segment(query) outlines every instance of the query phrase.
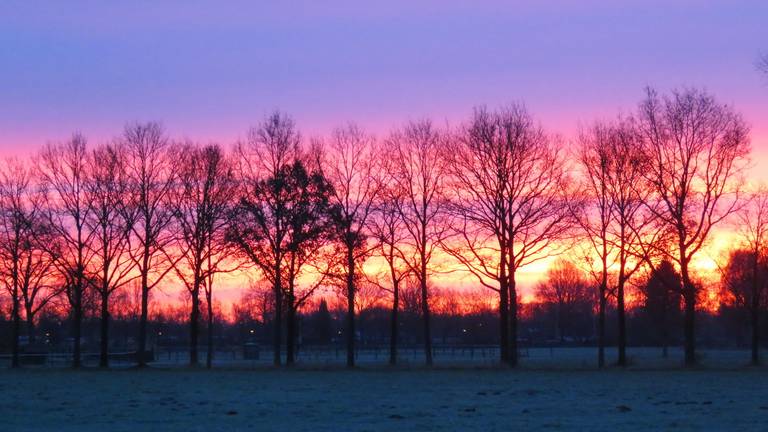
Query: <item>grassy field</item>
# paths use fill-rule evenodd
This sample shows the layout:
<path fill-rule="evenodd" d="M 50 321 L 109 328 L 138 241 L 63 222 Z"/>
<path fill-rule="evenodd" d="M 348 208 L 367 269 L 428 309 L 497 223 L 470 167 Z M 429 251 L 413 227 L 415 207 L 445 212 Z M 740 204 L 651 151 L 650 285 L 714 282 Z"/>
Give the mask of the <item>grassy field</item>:
<path fill-rule="evenodd" d="M 80 371 L 42 370 L 0 371 L 0 430 L 109 430 L 113 431 L 158 430 L 198 431 L 223 430 L 341 430 L 369 431 L 386 430 L 508 430 L 538 428 L 606 430 L 764 430 L 768 424 L 768 372 L 764 369 L 714 370 L 627 371 L 611 369 L 606 371 L 464 370 L 252 370 L 165 370 Z"/>

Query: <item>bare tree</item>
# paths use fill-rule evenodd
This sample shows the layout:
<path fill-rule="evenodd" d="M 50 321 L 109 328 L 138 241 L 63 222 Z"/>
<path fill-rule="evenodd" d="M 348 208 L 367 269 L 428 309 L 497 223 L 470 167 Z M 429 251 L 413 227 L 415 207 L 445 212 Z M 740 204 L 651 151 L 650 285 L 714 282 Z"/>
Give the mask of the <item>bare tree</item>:
<path fill-rule="evenodd" d="M 522 105 L 513 105 L 494 112 L 481 108 L 476 109 L 473 118 L 453 143 L 449 151 L 450 171 L 456 193 L 451 208 L 458 218 L 453 227 L 452 238 L 443 242 L 445 250 L 455 258 L 484 286 L 499 294 L 499 301 L 501 361 L 514 366 L 518 361 L 517 347 L 518 297 L 515 273 L 522 267 L 558 253 L 565 248 L 572 228 L 570 183 L 564 157 L 556 143 L 536 124 Z"/>
<path fill-rule="evenodd" d="M 274 294 L 274 365 L 281 365 L 281 329 L 283 304 L 287 305 L 287 340 L 286 363 L 294 363 L 294 348 L 296 311 L 322 282 L 323 277 L 299 293 L 296 285 L 298 277 L 314 262 L 329 237 L 331 225 L 330 194 L 333 189 L 317 166 L 308 168 L 313 162 L 300 148 L 300 136 L 292 119 L 278 112 L 271 114 L 259 127 L 250 130 L 248 141 L 238 146 L 239 163 L 238 172 L 240 186 L 238 203 L 235 209 L 228 237 L 272 285 Z M 327 270 L 316 272 L 321 275 L 327 274 Z"/>
<path fill-rule="evenodd" d="M 684 331 L 685 365 L 695 365 L 695 322 L 696 298 L 699 289 L 690 272 L 691 261 L 704 246 L 712 229 L 739 208 L 744 171 L 750 149 L 749 140 L 749 129 L 739 114 L 730 106 L 718 103 L 713 96 L 701 90 L 689 89 L 673 91 L 670 96 L 660 97 L 653 89 L 648 89 L 646 98 L 640 105 L 638 123 L 647 162 L 643 168 L 644 176 L 654 195 L 647 201 L 647 207 L 669 231 L 674 239 L 670 248 L 662 248 L 659 252 L 679 265 L 682 282 L 681 291 L 685 305 Z"/>
<path fill-rule="evenodd" d="M 390 348 L 389 365 L 397 364 L 399 330 L 399 321 L 400 297 L 401 286 L 411 273 L 404 261 L 400 246 L 404 235 L 402 223 L 398 210 L 403 205 L 396 202 L 402 199 L 387 187 L 383 192 L 373 215 L 369 220 L 369 228 L 372 236 L 376 242 L 376 255 L 383 259 L 385 264 L 382 272 L 371 277 L 372 281 L 382 289 L 392 294 L 392 302 L 390 318 Z"/>
<path fill-rule="evenodd" d="M 760 363 L 759 351 L 761 308 L 765 300 L 763 296 L 766 286 L 765 273 L 768 269 L 768 189 L 763 186 L 752 194 L 747 204 L 738 213 L 739 226 L 738 230 L 743 244 L 743 249 L 747 254 L 749 261 L 749 292 L 745 299 L 745 305 L 750 312 L 751 330 L 751 361 L 754 366 Z M 741 287 L 739 278 L 735 276 L 737 266 L 733 256 L 723 276 L 723 281 L 725 286 L 730 288 L 730 292 L 739 292 Z"/>
<path fill-rule="evenodd" d="M 109 345 L 110 297 L 113 293 L 127 283 L 135 279 L 134 264 L 129 255 L 129 237 L 133 221 L 133 213 L 124 208 L 126 196 L 128 196 L 128 182 L 125 170 L 125 150 L 120 144 L 107 144 L 96 148 L 90 153 L 87 163 L 87 180 L 84 186 L 86 197 L 92 208 L 85 220 L 87 228 L 93 234 L 88 245 L 92 259 L 88 273 L 100 298 L 101 317 L 100 330 L 100 367 L 109 367 Z"/>
<path fill-rule="evenodd" d="M 37 269 L 37 260 L 41 255 L 37 244 L 40 231 L 38 202 L 34 197 L 33 173 L 17 159 L 9 159 L 2 165 L 0 173 L 0 274 L 3 284 L 10 295 L 12 330 L 12 367 L 19 367 L 19 342 L 22 306 L 24 307 L 30 334 L 37 305 L 34 300 L 39 290 L 32 273 Z M 46 259 L 45 273 L 50 267 L 50 261 Z"/>
<path fill-rule="evenodd" d="M 614 252 L 610 246 L 609 229 L 612 221 L 613 203 L 608 185 L 610 177 L 610 156 L 609 143 L 613 135 L 608 126 L 598 124 L 580 133 L 578 157 L 582 171 L 584 198 L 585 206 L 574 208 L 574 214 L 579 225 L 584 232 L 589 247 L 585 257 L 590 267 L 590 273 L 598 286 L 598 367 L 605 366 L 605 340 L 606 308 L 609 295 L 609 270 L 615 258 Z M 595 254 L 599 264 L 595 265 L 594 260 Z"/>
<path fill-rule="evenodd" d="M 3 284 L 10 297 L 12 330 L 11 340 L 12 352 L 11 368 L 16 368 L 20 366 L 19 353 L 19 342 L 21 323 L 21 267 L 23 263 L 23 246 L 29 225 L 28 214 L 27 195 L 30 184 L 30 176 L 19 161 L 7 161 L 4 167 L 0 181 L 0 242 L 0 264 Z"/>
<path fill-rule="evenodd" d="M 615 296 L 617 301 L 618 329 L 618 366 L 627 366 L 626 354 L 627 334 L 626 327 L 626 289 L 632 277 L 645 264 L 653 258 L 647 253 L 645 245 L 658 243 L 663 232 L 658 232 L 654 211 L 648 211 L 651 191 L 643 181 L 646 158 L 640 137 L 633 123 L 625 120 L 618 120 L 613 129 L 613 137 L 610 141 L 609 150 L 608 190 L 612 203 L 612 222 L 611 229 L 613 246 L 617 249 L 617 272 Z"/>
<path fill-rule="evenodd" d="M 643 182 L 645 160 L 640 137 L 631 121 L 620 119 L 614 122 L 597 124 L 580 134 L 581 145 L 579 157 L 584 174 L 585 184 L 588 195 L 587 201 L 592 203 L 577 219 L 585 232 L 593 253 L 597 255 L 600 262 L 598 279 L 600 287 L 598 330 L 599 347 L 598 362 L 600 366 L 604 365 L 605 304 L 609 295 L 616 297 L 618 321 L 618 365 L 626 366 L 626 287 L 631 277 L 648 261 L 643 244 L 656 236 L 653 214 L 646 210 L 650 191 Z M 616 270 L 615 287 L 608 287 L 609 267 Z"/>
<path fill-rule="evenodd" d="M 174 212 L 178 235 L 174 249 L 182 256 L 175 261 L 176 273 L 191 295 L 190 332 L 190 365 L 197 365 L 200 312 L 200 294 L 203 289 L 206 298 L 208 322 L 208 349 L 206 365 L 209 369 L 212 365 L 213 303 L 212 293 L 214 278 L 217 273 L 234 270 L 236 263 L 232 259 L 228 261 L 231 244 L 224 240 L 235 193 L 235 188 L 231 166 L 220 148 L 215 145 L 201 147 L 187 143 L 178 153 L 178 183 L 169 196 Z"/>
<path fill-rule="evenodd" d="M 408 123 L 399 130 L 394 131 L 386 142 L 392 153 L 391 180 L 395 193 L 403 199 L 395 201 L 406 235 L 401 242 L 404 260 L 419 283 L 426 365 L 433 365 L 429 301 L 429 280 L 434 271 L 432 260 L 440 244 L 448 234 L 448 227 L 445 221 L 447 201 L 445 200 L 446 176 L 448 169 L 444 153 L 446 136 L 427 120 Z"/>
<path fill-rule="evenodd" d="M 146 366 L 147 329 L 150 291 L 158 285 L 174 266 L 167 249 L 173 243 L 173 233 L 168 230 L 174 213 L 168 203 L 168 196 L 175 183 L 175 161 L 167 138 L 161 125 L 153 122 L 148 123 L 135 123 L 127 125 L 119 141 L 125 148 L 126 156 L 125 169 L 128 185 L 127 204 L 124 208 L 128 214 L 127 218 L 132 220 L 130 240 L 130 255 L 138 272 L 141 289 L 141 313 L 139 327 L 137 356 L 139 368 Z"/>
<path fill-rule="evenodd" d="M 288 230 L 287 202 L 280 194 L 281 185 L 274 181 L 267 183 L 266 178 L 276 179 L 281 171 L 299 157 L 299 145 L 301 138 L 293 120 L 283 113 L 275 112 L 270 115 L 257 127 L 252 128 L 249 132 L 247 141 L 237 145 L 238 163 L 238 178 L 240 185 L 239 198 L 229 238 L 239 247 L 242 252 L 272 285 L 274 305 L 273 363 L 277 366 L 281 364 L 283 265 L 286 253 Z M 272 200 L 265 199 L 262 195 L 269 195 Z"/>
<path fill-rule="evenodd" d="M 73 347 L 73 367 L 77 368 L 81 366 L 81 325 L 83 317 L 84 296 L 89 284 L 87 270 L 93 258 L 93 254 L 88 246 L 94 234 L 89 228 L 87 222 L 93 209 L 87 193 L 87 153 L 85 137 L 77 133 L 66 143 L 46 145 L 39 157 L 39 167 L 45 205 L 44 213 L 47 223 L 55 234 L 56 241 L 47 246 L 53 259 L 53 265 L 63 278 L 66 289 L 67 298 L 71 307 Z"/>
<path fill-rule="evenodd" d="M 342 246 L 345 258 L 341 263 L 341 272 L 344 280 L 347 305 L 346 327 L 347 351 L 347 367 L 353 367 L 355 360 L 355 297 L 361 280 L 362 266 L 371 251 L 366 241 L 367 236 L 366 225 L 374 209 L 374 204 L 381 190 L 381 182 L 374 138 L 354 124 L 350 123 L 346 126 L 335 129 L 324 149 L 323 173 L 333 186 L 331 202 L 339 208 L 339 218 L 336 222 L 338 240 Z"/>

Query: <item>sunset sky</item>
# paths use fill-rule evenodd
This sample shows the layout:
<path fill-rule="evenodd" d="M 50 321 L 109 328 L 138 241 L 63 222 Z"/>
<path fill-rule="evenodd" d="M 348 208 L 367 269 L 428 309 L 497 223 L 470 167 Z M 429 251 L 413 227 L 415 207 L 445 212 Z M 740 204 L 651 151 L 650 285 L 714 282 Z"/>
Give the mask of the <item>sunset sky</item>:
<path fill-rule="evenodd" d="M 48 141 L 62 140 L 78 129 L 96 143 L 116 135 L 128 120 L 160 120 L 172 136 L 231 144 L 275 107 L 294 115 L 305 136 L 327 133 L 334 126 L 352 119 L 380 136 L 402 121 L 425 116 L 454 123 L 466 118 L 476 104 L 493 106 L 522 100 L 547 129 L 571 138 L 579 125 L 634 109 L 647 84 L 664 91 L 681 86 L 704 87 L 739 110 L 752 127 L 754 166 L 751 179 L 768 180 L 763 161 L 768 161 L 768 78 L 757 73 L 754 64 L 760 53 L 768 52 L 768 1 L 639 1 L 393 1 L 379 2 L 339 1 L 229 2 L 225 5 L 198 1 L 140 2 L 3 2 L 0 6 L 0 154 L 29 154 Z"/>

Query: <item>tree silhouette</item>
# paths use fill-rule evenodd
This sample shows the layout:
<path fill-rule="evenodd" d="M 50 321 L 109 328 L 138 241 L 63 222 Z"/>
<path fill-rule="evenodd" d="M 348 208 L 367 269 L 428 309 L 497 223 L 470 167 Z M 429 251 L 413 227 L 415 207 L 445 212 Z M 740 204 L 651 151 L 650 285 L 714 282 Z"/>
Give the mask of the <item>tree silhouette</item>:
<path fill-rule="evenodd" d="M 168 230 L 173 218 L 172 208 L 168 204 L 169 193 L 175 185 L 174 157 L 169 141 L 160 123 L 134 123 L 126 126 L 119 141 L 124 147 L 126 160 L 125 165 L 129 193 L 126 197 L 127 203 L 124 208 L 127 214 L 125 218 L 132 220 L 129 252 L 139 276 L 141 291 L 141 311 L 138 336 L 138 364 L 141 368 L 146 365 L 147 330 L 150 292 L 158 285 L 173 268 L 173 262 L 167 250 L 173 241 L 173 233 Z"/>
<path fill-rule="evenodd" d="M 751 361 L 753 365 L 758 365 L 760 361 L 759 349 L 761 313 L 765 302 L 765 293 L 768 282 L 766 275 L 768 267 L 768 189 L 761 187 L 751 195 L 749 200 L 739 213 L 739 225 L 738 232 L 743 244 L 742 249 L 733 250 L 721 277 L 723 288 L 735 299 L 737 304 L 749 311 L 751 326 Z"/>
<path fill-rule="evenodd" d="M 283 159 L 280 166 L 265 178 L 245 176 L 228 236 L 229 241 L 237 245 L 241 253 L 251 261 L 273 285 L 275 292 L 275 333 L 274 344 L 276 365 L 280 364 L 280 324 L 282 304 L 288 307 L 286 319 L 287 329 L 286 363 L 290 365 L 295 361 L 296 311 L 322 283 L 322 279 L 301 292 L 296 288 L 297 279 L 310 265 L 333 234 L 332 222 L 337 216 L 338 209 L 329 203 L 333 189 L 318 168 L 309 172 L 301 159 Z M 284 121 L 282 127 L 294 127 Z"/>
<path fill-rule="evenodd" d="M 646 163 L 642 171 L 652 195 L 644 204 L 671 234 L 672 241 L 661 248 L 653 248 L 679 266 L 681 274 L 681 291 L 685 304 L 684 336 L 685 342 L 685 365 L 696 364 L 695 347 L 695 324 L 696 302 L 699 289 L 690 272 L 690 262 L 701 251 L 713 228 L 740 207 L 739 195 L 743 182 L 742 175 L 746 167 L 749 150 L 749 130 L 744 121 L 730 106 L 718 103 L 709 93 L 694 89 L 675 90 L 669 96 L 661 97 L 653 89 L 648 89 L 646 99 L 641 103 L 638 115 L 638 126 L 642 137 Z"/>
<path fill-rule="evenodd" d="M 484 108 L 476 109 L 473 118 L 453 142 L 447 154 L 454 193 L 450 208 L 455 217 L 450 238 L 444 237 L 443 245 L 445 250 L 465 267 L 483 286 L 499 293 L 500 341 L 501 361 L 514 366 L 517 362 L 518 296 L 516 274 L 520 268 L 559 253 L 567 246 L 566 240 L 571 236 L 572 220 L 570 183 L 563 155 L 548 135 L 536 124 L 522 105 L 514 105 L 491 113 Z"/>
<path fill-rule="evenodd" d="M 72 367 L 77 368 L 81 367 L 81 326 L 83 318 L 84 297 L 90 284 L 90 278 L 86 272 L 93 258 L 93 254 L 88 246 L 95 233 L 89 229 L 87 222 L 94 207 L 87 194 L 87 149 L 85 136 L 75 133 L 69 141 L 59 144 L 50 144 L 44 148 L 39 157 L 39 170 L 44 192 L 44 218 L 55 234 L 55 241 L 47 246 L 55 267 L 64 280 L 66 294 L 71 308 L 73 351 Z"/>
<path fill-rule="evenodd" d="M 632 276 L 643 267 L 650 257 L 643 243 L 652 244 L 656 236 L 654 214 L 645 208 L 652 190 L 643 182 L 644 168 L 646 163 L 640 136 L 633 122 L 628 119 L 619 119 L 612 122 L 600 122 L 581 132 L 580 137 L 579 160 L 583 171 L 586 207 L 575 214 L 589 244 L 587 262 L 593 262 L 592 255 L 597 254 L 600 268 L 591 272 L 599 285 L 598 328 L 598 365 L 604 366 L 605 312 L 608 296 L 616 298 L 618 322 L 618 365 L 626 366 L 626 288 Z M 615 285 L 609 286 L 609 271 L 615 269 Z"/>
<path fill-rule="evenodd" d="M 448 170 L 444 153 L 446 137 L 427 120 L 407 123 L 402 129 L 394 131 L 386 142 L 392 152 L 391 176 L 387 180 L 402 199 L 391 202 L 396 205 L 406 235 L 402 240 L 402 257 L 419 283 L 421 309 L 426 365 L 432 365 L 432 340 L 430 322 L 429 295 L 429 279 L 434 270 L 432 261 L 435 252 L 448 234 L 448 227 L 445 219 L 447 203 L 445 199 L 446 177 Z"/>
<path fill-rule="evenodd" d="M 109 362 L 108 352 L 109 344 L 110 297 L 115 291 L 136 278 L 133 264 L 128 253 L 130 244 L 129 237 L 133 222 L 132 218 L 133 214 L 124 208 L 125 198 L 128 194 L 128 181 L 125 171 L 125 149 L 117 143 L 98 147 L 89 154 L 87 165 L 87 180 L 85 186 L 86 199 L 91 203 L 92 211 L 86 216 L 86 225 L 93 234 L 88 246 L 93 258 L 87 272 L 94 283 L 94 288 L 99 294 L 101 305 L 100 342 L 100 367 L 107 367 Z"/>
<path fill-rule="evenodd" d="M 215 274 L 236 269 L 237 262 L 226 262 L 232 251 L 232 244 L 224 240 L 229 225 L 232 206 L 236 191 L 232 169 L 222 150 L 216 144 L 202 147 L 188 142 L 178 150 L 179 162 L 177 186 L 170 191 L 169 198 L 174 217 L 173 222 L 176 239 L 173 250 L 180 256 L 173 260 L 176 273 L 187 289 L 191 297 L 190 328 L 190 365 L 198 365 L 198 347 L 200 312 L 200 292 L 204 291 L 207 306 L 208 336 L 206 367 L 211 368 L 213 351 L 212 343 L 213 323 L 212 291 Z"/>
<path fill-rule="evenodd" d="M 10 297 L 11 305 L 12 337 L 11 346 L 12 350 L 11 367 L 19 367 L 19 342 L 22 307 L 25 313 L 29 337 L 33 338 L 34 316 L 54 296 L 58 294 L 57 290 L 47 288 L 46 284 L 52 265 L 49 255 L 41 247 L 48 234 L 41 217 L 40 198 L 34 189 L 34 173 L 18 159 L 8 159 L 2 166 L 0 172 L 0 278 Z"/>
<path fill-rule="evenodd" d="M 555 324 L 557 331 L 557 336 L 561 341 L 565 340 L 569 322 L 576 321 L 579 315 L 589 315 L 594 297 L 586 280 L 583 273 L 577 266 L 570 262 L 559 258 L 548 270 L 544 281 L 538 283 L 535 292 L 540 302 L 554 308 Z"/>
<path fill-rule="evenodd" d="M 337 232 L 336 236 L 343 250 L 344 259 L 340 261 L 340 275 L 343 280 L 344 289 L 347 302 L 346 332 L 347 344 L 347 367 L 353 367 L 355 362 L 355 301 L 361 278 L 362 271 L 361 267 L 371 251 L 367 243 L 367 224 L 373 212 L 375 203 L 382 189 L 377 151 L 373 137 L 367 134 L 354 124 L 349 124 L 345 127 L 335 129 L 323 150 L 322 171 L 334 188 L 330 200 L 338 209 L 338 220 L 334 220 Z"/>
<path fill-rule="evenodd" d="M 384 290 L 392 293 L 392 302 L 390 316 L 390 345 L 389 361 L 390 365 L 396 365 L 398 356 L 399 318 L 401 287 L 411 273 L 404 259 L 400 249 L 402 240 L 405 235 L 402 221 L 398 211 L 402 204 L 396 201 L 403 199 L 391 188 L 385 188 L 382 193 L 382 198 L 378 203 L 374 215 L 369 221 L 370 230 L 376 242 L 376 255 L 384 259 L 383 269 L 377 274 L 371 277 L 375 284 Z"/>
<path fill-rule="evenodd" d="M 680 320 L 680 313 L 681 295 L 679 287 L 681 282 L 679 274 L 670 260 L 663 260 L 652 269 L 646 282 L 640 285 L 640 291 L 642 295 L 642 311 L 648 319 L 648 331 L 654 338 L 654 342 L 662 346 L 662 355 L 667 358 L 672 326 Z"/>

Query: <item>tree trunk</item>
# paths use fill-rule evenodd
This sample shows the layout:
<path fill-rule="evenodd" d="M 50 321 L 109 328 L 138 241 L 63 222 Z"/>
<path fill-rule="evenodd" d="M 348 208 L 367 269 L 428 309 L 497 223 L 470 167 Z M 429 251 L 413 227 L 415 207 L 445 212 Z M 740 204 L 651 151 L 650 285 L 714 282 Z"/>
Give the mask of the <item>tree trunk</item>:
<path fill-rule="evenodd" d="M 751 361 L 752 365 L 756 366 L 760 364 L 759 353 L 759 336 L 760 308 L 760 294 L 758 276 L 758 252 L 754 251 L 753 261 L 752 278 L 751 319 L 752 332 L 751 339 Z"/>
<path fill-rule="evenodd" d="M 665 293 L 664 306 L 662 312 L 663 314 L 661 318 L 661 332 L 662 354 L 663 359 L 668 357 L 669 333 L 668 329 L 669 325 L 668 323 L 669 307 L 670 309 L 669 301 L 669 297 L 668 293 L 669 292 Z M 679 308 L 679 304 L 677 307 Z"/>
<path fill-rule="evenodd" d="M 11 367 L 16 368 L 20 367 L 20 346 L 19 342 L 20 332 L 20 305 L 18 293 L 18 289 L 14 287 L 12 303 L 12 356 Z"/>
<path fill-rule="evenodd" d="M 273 362 L 274 366 L 281 366 L 281 340 L 282 336 L 281 332 L 282 320 L 282 290 L 280 268 L 280 261 L 278 258 L 275 270 L 274 296 L 274 308 L 275 310 L 273 322 L 274 327 L 273 332 Z"/>
<path fill-rule="evenodd" d="M 689 367 L 696 365 L 695 344 L 695 318 L 696 290 L 694 285 L 689 276 L 687 261 L 682 260 L 681 267 L 681 273 L 683 285 L 683 295 L 685 303 L 684 320 L 684 364 Z"/>
<path fill-rule="evenodd" d="M 189 347 L 190 351 L 190 366 L 198 366 L 199 362 L 198 357 L 199 321 L 200 309 L 199 302 L 200 304 L 199 293 L 199 282 L 195 282 L 195 286 L 192 292 L 192 308 L 190 316 L 190 343 Z"/>
<path fill-rule="evenodd" d="M 618 330 L 618 359 L 617 364 L 622 367 L 626 366 L 626 327 L 625 304 L 624 288 L 625 282 L 623 279 L 623 275 L 620 275 L 617 290 L 617 308 Z M 623 269 L 619 271 L 623 274 Z"/>
<path fill-rule="evenodd" d="M 509 352 L 509 302 L 508 298 L 509 280 L 507 273 L 508 264 L 506 243 L 502 238 L 499 241 L 500 254 L 499 277 L 499 332 L 500 360 L 502 364 L 509 364 L 510 357 Z"/>
<path fill-rule="evenodd" d="M 427 268 L 426 260 L 422 254 L 420 285 L 422 305 L 421 303 L 423 319 L 424 342 L 425 356 L 425 361 L 427 366 L 432 366 L 433 362 L 430 317 L 429 302 L 427 282 Z"/>
<path fill-rule="evenodd" d="M 26 323 L 29 340 L 30 344 L 32 344 L 36 342 L 35 328 L 34 323 L 34 317 L 31 308 L 26 308 Z"/>
<path fill-rule="evenodd" d="M 605 365 L 605 340 L 606 306 L 606 286 L 601 284 L 598 315 L 598 368 L 603 368 Z"/>
<path fill-rule="evenodd" d="M 508 283 L 506 280 L 506 275 L 502 273 L 502 280 L 500 281 L 499 298 L 499 313 L 500 361 L 504 364 L 510 364 L 509 341 L 509 328 L 510 330 L 509 315 Z"/>
<path fill-rule="evenodd" d="M 212 294 L 207 294 L 207 309 L 208 313 L 207 332 L 207 346 L 206 369 L 212 369 L 212 362 L 214 353 L 213 346 L 214 318 L 213 314 L 212 299 Z"/>
<path fill-rule="evenodd" d="M 108 354 L 109 336 L 109 315 L 108 300 L 109 294 L 108 290 L 102 287 L 101 298 L 101 311 L 100 334 L 100 355 L 99 366 L 103 368 L 107 368 L 109 364 Z"/>
<path fill-rule="evenodd" d="M 760 321 L 759 300 L 755 300 L 753 297 L 753 302 L 752 309 L 753 307 L 752 322 L 752 326 L 751 355 L 751 359 L 752 365 L 756 366 L 760 364 L 759 347 L 759 325 Z M 758 292 L 753 294 L 757 296 Z"/>
<path fill-rule="evenodd" d="M 73 337 L 74 341 L 73 354 L 73 359 L 72 368 L 81 368 L 81 341 L 82 303 L 82 280 L 79 280 L 74 288 L 74 300 L 73 329 Z"/>
<path fill-rule="evenodd" d="M 293 293 L 289 293 L 289 301 L 286 319 L 287 323 L 286 348 L 286 365 L 291 366 L 295 364 L 295 359 L 296 317 L 295 302 L 293 298 Z"/>
<path fill-rule="evenodd" d="M 143 267 L 141 279 L 141 309 L 139 326 L 138 345 L 137 351 L 138 367 L 142 368 L 147 366 L 145 355 L 147 340 L 148 314 L 148 299 L 149 293 L 147 269 L 146 265 L 147 261 L 145 258 L 145 266 Z"/>
<path fill-rule="evenodd" d="M 510 269 L 509 276 L 510 281 L 509 286 L 509 303 L 510 307 L 509 314 L 510 329 L 509 334 L 509 365 L 515 368 L 518 364 L 518 345 L 517 338 L 518 324 L 516 280 L 516 277 L 514 269 Z"/>
<path fill-rule="evenodd" d="M 353 245 L 347 245 L 347 327 L 347 358 L 346 363 L 347 367 L 354 367 L 355 361 L 355 296 L 354 263 L 354 250 Z"/>
<path fill-rule="evenodd" d="M 608 257 L 606 238 L 605 221 L 603 221 L 602 240 L 602 251 L 601 262 L 602 266 L 601 273 L 601 282 L 599 290 L 598 331 L 598 368 L 603 368 L 605 365 L 605 342 L 606 309 L 608 285 L 608 265 L 607 261 Z"/>
<path fill-rule="evenodd" d="M 393 279 L 393 301 L 391 314 L 390 333 L 390 351 L 389 364 L 393 366 L 397 364 L 397 348 L 399 324 L 398 322 L 399 302 L 399 284 L 395 277 Z"/>

